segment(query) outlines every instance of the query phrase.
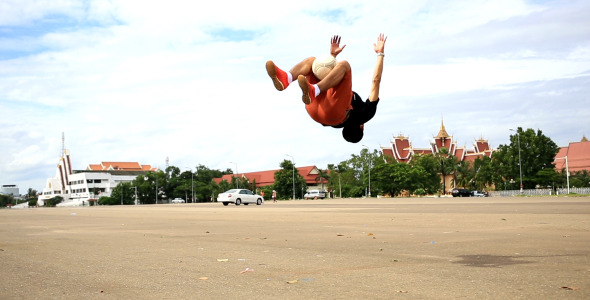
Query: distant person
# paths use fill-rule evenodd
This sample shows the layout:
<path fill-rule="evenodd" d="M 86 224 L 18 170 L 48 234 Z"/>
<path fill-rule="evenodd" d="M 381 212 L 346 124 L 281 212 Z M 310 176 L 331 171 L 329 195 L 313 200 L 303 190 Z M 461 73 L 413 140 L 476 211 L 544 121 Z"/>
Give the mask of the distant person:
<path fill-rule="evenodd" d="M 374 44 L 374 49 L 377 54 L 377 59 L 368 100 L 364 101 L 357 93 L 352 90 L 352 76 L 350 64 L 345 60 L 337 62 L 335 67 L 320 81 L 313 73 L 311 68 L 316 57 L 309 57 L 297 64 L 288 72 L 284 71 L 276 66 L 273 61 L 266 61 L 266 70 L 277 90 L 282 91 L 288 87 L 292 81 L 297 80 L 303 94 L 302 98 L 306 109 L 311 118 L 322 125 L 337 128 L 342 128 L 342 134 L 345 140 L 352 143 L 358 143 L 363 137 L 364 124 L 374 117 L 379 99 L 379 92 L 383 68 L 385 38 L 384 34 L 380 34 Z M 330 54 L 335 57 L 342 52 L 346 45 L 340 46 L 341 37 L 336 35 L 331 38 Z"/>
<path fill-rule="evenodd" d="M 276 195 L 277 193 L 275 189 L 274 191 L 273 189 L 272 194 L 273 203 L 276 203 Z"/>

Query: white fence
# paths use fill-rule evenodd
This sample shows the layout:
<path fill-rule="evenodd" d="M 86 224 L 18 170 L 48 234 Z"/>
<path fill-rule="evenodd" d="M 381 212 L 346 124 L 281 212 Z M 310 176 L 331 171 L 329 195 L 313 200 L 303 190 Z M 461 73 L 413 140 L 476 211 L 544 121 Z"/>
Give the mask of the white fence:
<path fill-rule="evenodd" d="M 567 188 L 557 188 L 555 192 L 551 189 L 525 189 L 521 194 L 520 190 L 514 190 L 492 191 L 488 192 L 490 197 L 506 197 L 523 195 L 528 196 L 542 196 L 559 195 L 563 195 L 568 194 Z M 590 194 L 590 187 L 583 188 L 570 188 L 570 193 L 579 194 Z"/>

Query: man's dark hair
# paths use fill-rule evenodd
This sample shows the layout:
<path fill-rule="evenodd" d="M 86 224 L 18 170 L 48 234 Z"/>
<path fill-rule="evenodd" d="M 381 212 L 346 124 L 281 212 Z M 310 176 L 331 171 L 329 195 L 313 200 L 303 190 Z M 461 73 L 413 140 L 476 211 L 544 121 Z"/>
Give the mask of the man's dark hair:
<path fill-rule="evenodd" d="M 343 127 L 342 132 L 342 134 L 345 140 L 351 143 L 357 143 L 362 140 L 364 133 L 363 135 L 363 130 L 360 125 L 354 125 L 352 126 L 347 126 Z"/>

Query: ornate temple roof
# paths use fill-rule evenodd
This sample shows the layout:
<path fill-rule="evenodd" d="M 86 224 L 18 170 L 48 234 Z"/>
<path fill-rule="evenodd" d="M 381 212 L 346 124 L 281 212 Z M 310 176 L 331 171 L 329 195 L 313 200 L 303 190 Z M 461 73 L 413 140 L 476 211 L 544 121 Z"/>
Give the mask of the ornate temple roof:
<path fill-rule="evenodd" d="M 453 140 L 453 138 L 446 130 L 443 120 L 441 120 L 441 126 L 437 135 L 433 137 L 429 148 L 417 148 L 413 147 L 408 137 L 401 134 L 394 136 L 389 147 L 381 147 L 384 156 L 392 157 L 399 162 L 410 162 L 414 154 L 432 154 L 436 153 L 443 147 L 448 149 L 450 155 L 454 156 L 460 161 L 472 161 L 479 157 L 485 156 L 490 157 L 494 150 L 491 148 L 487 140 L 482 137 L 479 139 L 475 140 L 473 149 L 468 149 L 464 147 L 457 146 L 457 142 Z"/>

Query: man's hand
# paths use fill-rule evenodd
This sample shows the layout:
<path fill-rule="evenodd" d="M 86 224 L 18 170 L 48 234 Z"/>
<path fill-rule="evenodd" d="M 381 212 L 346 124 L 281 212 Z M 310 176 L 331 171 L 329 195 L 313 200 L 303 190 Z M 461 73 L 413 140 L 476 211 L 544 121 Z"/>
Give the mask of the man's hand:
<path fill-rule="evenodd" d="M 330 53 L 333 57 L 335 57 L 342 52 L 342 51 L 346 46 L 347 45 L 343 45 L 341 48 L 340 45 L 341 37 L 337 35 L 335 35 L 335 36 L 331 38 L 331 42 Z"/>
<path fill-rule="evenodd" d="M 381 33 L 378 37 L 377 41 L 378 42 L 374 43 L 374 49 L 376 53 L 384 53 L 384 45 L 387 38 L 384 34 Z"/>

